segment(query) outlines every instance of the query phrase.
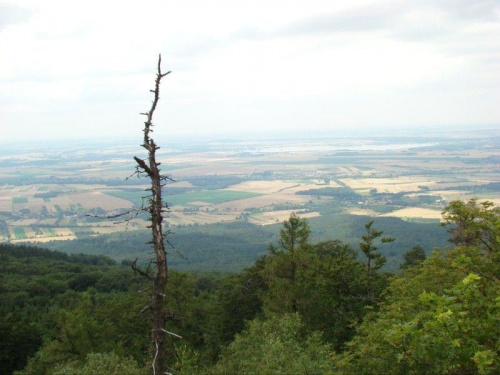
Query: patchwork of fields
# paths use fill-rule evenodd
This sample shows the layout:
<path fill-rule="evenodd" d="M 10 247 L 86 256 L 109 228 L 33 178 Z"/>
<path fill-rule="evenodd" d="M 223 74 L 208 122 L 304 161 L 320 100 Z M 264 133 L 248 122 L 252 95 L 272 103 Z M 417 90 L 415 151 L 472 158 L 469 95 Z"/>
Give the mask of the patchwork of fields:
<path fill-rule="evenodd" d="M 369 140 L 352 142 L 331 140 L 311 141 L 301 148 L 296 141 L 293 147 L 228 143 L 187 147 L 183 150 L 165 150 L 160 156 L 162 165 L 174 180 L 165 187 L 164 198 L 169 207 L 164 219 L 169 227 L 200 225 L 241 221 L 261 226 L 275 224 L 286 220 L 293 211 L 304 218 L 341 214 L 393 217 L 409 221 L 439 220 L 443 209 L 449 200 L 476 197 L 500 203 L 499 145 L 486 137 L 474 139 L 451 139 L 441 142 L 410 142 Z M 146 216 L 141 215 L 110 220 L 105 217 L 139 209 L 147 200 L 147 180 L 125 179 L 133 169 L 130 157 L 138 151 L 130 146 L 106 150 L 69 151 L 49 153 L 25 152 L 14 155 L 0 155 L 0 241 L 21 242 L 43 242 L 75 239 L 82 235 L 91 236 L 142 229 L 147 226 Z"/>

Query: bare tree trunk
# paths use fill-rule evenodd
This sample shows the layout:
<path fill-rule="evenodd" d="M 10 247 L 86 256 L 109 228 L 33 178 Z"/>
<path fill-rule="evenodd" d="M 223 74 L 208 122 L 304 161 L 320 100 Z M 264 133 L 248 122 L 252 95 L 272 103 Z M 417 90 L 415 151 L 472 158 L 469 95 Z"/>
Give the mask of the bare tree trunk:
<path fill-rule="evenodd" d="M 163 213 L 167 207 L 162 201 L 162 188 L 167 177 L 162 175 L 159 168 L 160 164 L 156 159 L 156 152 L 159 148 L 150 136 L 152 129 L 152 123 L 153 115 L 159 100 L 160 82 L 169 72 L 161 73 L 161 55 L 159 55 L 157 73 L 155 83 L 155 89 L 151 91 L 154 96 L 150 111 L 141 114 L 147 117 L 144 123 L 144 137 L 142 146 L 148 151 L 147 161 L 135 156 L 137 174 L 146 174 L 151 181 L 151 195 L 148 199 L 147 210 L 150 214 L 152 240 L 155 256 L 151 263 L 156 265 L 156 273 L 152 275 L 139 269 L 134 261 L 132 265 L 133 269 L 149 279 L 153 285 L 153 290 L 151 300 L 145 310 L 151 309 L 152 325 L 152 330 L 151 334 L 153 355 L 151 367 L 153 375 L 162 375 L 167 372 L 166 359 L 166 334 L 165 325 L 167 318 L 167 313 L 164 308 L 165 290 L 167 283 L 168 270 L 163 227 Z"/>

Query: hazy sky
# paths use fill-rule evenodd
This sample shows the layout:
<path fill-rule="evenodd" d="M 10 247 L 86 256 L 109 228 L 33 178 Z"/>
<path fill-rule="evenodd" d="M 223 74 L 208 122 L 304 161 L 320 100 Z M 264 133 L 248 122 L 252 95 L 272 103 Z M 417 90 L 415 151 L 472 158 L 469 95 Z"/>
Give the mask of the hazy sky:
<path fill-rule="evenodd" d="M 500 120 L 500 0 L 404 0 L 400 1 L 194 0 L 143 1 L 79 0 L 0 0 L 0 141 L 58 137 L 102 138 L 116 136 L 141 136 L 142 117 L 137 114 L 148 109 L 158 53 L 162 52 L 164 69 L 173 71 L 164 81 L 156 122 L 158 134 L 231 134 L 241 132 L 296 131 L 388 127 L 413 128 L 456 124 L 473 126 L 487 125 L 499 128 Z"/>

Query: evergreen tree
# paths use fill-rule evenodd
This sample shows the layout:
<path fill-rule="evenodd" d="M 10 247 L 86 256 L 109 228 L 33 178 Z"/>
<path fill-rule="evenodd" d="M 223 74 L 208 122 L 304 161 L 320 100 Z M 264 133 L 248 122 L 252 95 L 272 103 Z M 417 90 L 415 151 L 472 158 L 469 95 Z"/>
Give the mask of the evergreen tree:
<path fill-rule="evenodd" d="M 375 244 L 375 239 L 380 238 L 381 243 L 389 243 L 394 241 L 396 239 L 389 237 L 382 237 L 383 231 L 372 228 L 374 222 L 373 220 L 365 223 L 365 229 L 366 233 L 362 237 L 363 240 L 360 244 L 360 248 L 365 256 L 366 258 L 366 265 L 367 273 L 369 276 L 375 271 L 381 268 L 386 262 L 386 258 L 381 254 L 377 252 L 379 246 Z"/>
<path fill-rule="evenodd" d="M 304 253 L 310 246 L 308 242 L 310 231 L 309 226 L 306 220 L 300 218 L 293 213 L 288 220 L 283 223 L 283 227 L 280 231 L 280 236 L 277 247 L 271 245 L 268 250 L 270 255 L 267 260 L 263 271 L 269 290 L 266 299 L 265 305 L 270 311 L 279 312 L 297 312 L 298 308 L 297 303 L 298 303 L 297 296 L 298 292 L 297 285 L 297 273 Z"/>

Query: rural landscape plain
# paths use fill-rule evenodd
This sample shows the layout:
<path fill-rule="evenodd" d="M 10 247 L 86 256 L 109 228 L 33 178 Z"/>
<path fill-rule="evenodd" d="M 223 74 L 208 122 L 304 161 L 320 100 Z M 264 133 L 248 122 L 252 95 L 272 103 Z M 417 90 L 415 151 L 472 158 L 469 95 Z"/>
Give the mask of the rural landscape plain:
<path fill-rule="evenodd" d="M 238 222 L 251 226 L 263 227 L 279 225 L 293 213 L 310 220 L 314 232 L 316 220 L 327 221 L 331 218 L 361 216 L 369 219 L 393 218 L 410 223 L 440 223 L 442 209 L 453 199 L 465 200 L 474 197 L 500 204 L 500 138 L 487 129 L 472 132 L 464 130 L 443 134 L 394 136 L 297 137 L 268 139 L 178 140 L 159 150 L 163 170 L 172 180 L 167 182 L 164 193 L 169 207 L 165 215 L 166 226 L 172 231 L 184 228 L 217 225 L 221 229 L 227 224 Z M 147 223 L 144 214 L 135 215 L 148 195 L 146 181 L 134 175 L 133 156 L 141 154 L 141 148 L 132 142 L 113 145 L 57 146 L 40 149 L 15 146 L 0 153 L 0 241 L 14 243 L 33 243 L 70 251 L 79 240 L 146 229 Z M 113 219 L 108 218 L 129 211 L 133 214 Z M 119 259 L 127 256 L 116 251 L 115 258 Z"/>

